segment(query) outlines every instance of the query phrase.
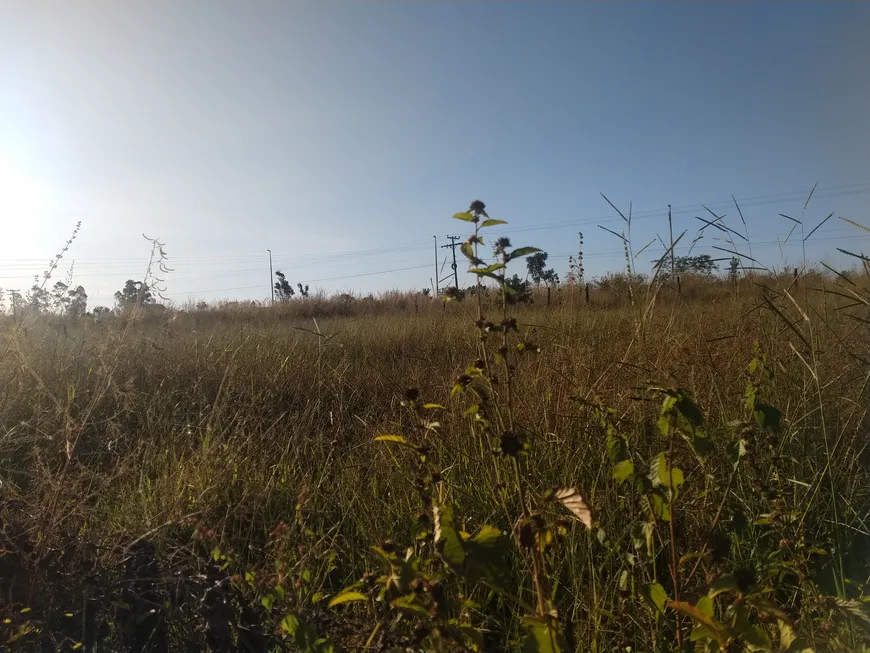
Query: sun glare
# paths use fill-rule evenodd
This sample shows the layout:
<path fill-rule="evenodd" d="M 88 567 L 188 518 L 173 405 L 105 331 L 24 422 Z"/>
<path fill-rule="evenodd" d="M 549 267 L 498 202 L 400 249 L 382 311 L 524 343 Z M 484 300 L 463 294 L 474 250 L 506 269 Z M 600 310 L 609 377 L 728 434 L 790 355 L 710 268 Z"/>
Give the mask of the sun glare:
<path fill-rule="evenodd" d="M 12 220 L 17 221 L 37 208 L 39 203 L 39 194 L 35 183 L 26 176 L 22 174 L 6 160 L 0 158 L 0 208 L 4 221 Z"/>
<path fill-rule="evenodd" d="M 38 225 L 41 210 L 47 206 L 47 194 L 39 183 L 16 166 L 0 153 L 0 224 L 2 224 L 3 235 L 0 253 L 5 258 L 15 256 L 15 252 L 22 252 L 30 249 L 29 234 L 33 233 Z"/>

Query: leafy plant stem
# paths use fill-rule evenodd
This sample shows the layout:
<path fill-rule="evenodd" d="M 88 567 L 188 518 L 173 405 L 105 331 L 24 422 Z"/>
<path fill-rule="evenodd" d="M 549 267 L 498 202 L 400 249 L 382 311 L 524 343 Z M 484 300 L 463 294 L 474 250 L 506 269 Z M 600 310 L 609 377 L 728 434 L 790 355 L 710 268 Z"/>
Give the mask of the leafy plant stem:
<path fill-rule="evenodd" d="M 674 483 L 673 479 L 674 459 L 674 436 L 672 432 L 669 437 L 668 456 L 669 484 L 669 490 L 670 518 L 669 522 L 670 536 L 670 568 L 673 584 L 674 600 L 679 602 L 679 577 L 678 562 L 676 554 L 675 531 Z M 678 613 L 675 614 L 676 628 L 676 636 L 678 647 L 682 649 L 681 621 Z"/>
<path fill-rule="evenodd" d="M 736 476 L 738 466 L 734 465 L 730 474 L 716 513 L 710 527 L 711 530 L 715 529 L 720 518 L 731 489 L 732 484 Z M 700 554 L 695 563 L 687 579 L 687 584 L 693 578 L 704 556 L 706 555 L 709 546 L 706 542 L 702 548 Z"/>

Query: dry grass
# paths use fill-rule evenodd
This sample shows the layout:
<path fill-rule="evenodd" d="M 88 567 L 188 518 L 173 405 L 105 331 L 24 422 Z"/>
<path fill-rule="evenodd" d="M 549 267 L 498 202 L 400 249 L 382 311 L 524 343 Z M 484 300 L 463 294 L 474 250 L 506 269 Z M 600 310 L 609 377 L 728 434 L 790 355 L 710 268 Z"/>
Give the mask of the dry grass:
<path fill-rule="evenodd" d="M 2 486 L 0 605 L 12 621 L 6 628 L 35 627 L 14 645 L 42 651 L 84 642 L 89 650 L 243 647 L 235 634 L 221 640 L 208 594 L 216 581 L 285 560 L 287 578 L 310 578 L 287 586 L 288 604 L 351 648 L 362 648 L 372 625 L 362 611 L 327 610 L 315 594 L 331 595 L 377 564 L 367 547 L 386 538 L 410 544 L 419 507 L 405 453 L 372 441 L 376 434 L 405 432 L 409 423 L 400 404 L 405 387 L 419 388 L 425 400 L 447 405 L 437 446 L 452 499 L 470 531 L 485 522 L 510 530 L 496 501 L 498 482 L 483 445 L 471 435 L 462 397 L 449 397 L 454 380 L 476 356 L 473 302 L 444 304 L 421 296 L 393 296 L 384 300 L 311 298 L 271 309 L 242 305 L 95 320 L 32 319 L 20 329 L 10 317 L 1 323 L 6 354 L 0 362 L 0 475 Z M 818 276 L 804 278 L 776 300 L 784 315 L 763 308 L 756 282 L 684 284 L 682 297 L 665 287 L 653 303 L 641 288 L 634 306 L 616 291 L 594 291 L 592 307 L 568 289 L 516 309 L 522 333 L 542 346 L 540 356 L 523 359 L 516 376 L 516 414 L 534 447 L 524 470 L 534 488 L 572 485 L 580 488 L 612 542 L 605 545 L 583 527 L 572 529 L 554 566 L 560 612 L 576 650 L 666 650 L 670 626 L 648 615 L 638 589 L 620 584 L 623 569 L 642 583 L 646 572 L 625 562 L 637 511 L 629 492 L 612 481 L 603 432 L 588 403 L 595 397 L 614 409 L 622 430 L 642 457 L 655 453 L 657 405 L 645 390 L 651 384 L 686 388 L 705 411 L 709 425 L 721 425 L 744 414 L 745 369 L 757 343 L 775 376 L 764 397 L 783 412 L 784 430 L 751 442 L 750 470 L 738 478 L 726 503 L 727 519 L 750 522 L 770 513 L 774 494 L 787 511 L 806 512 L 800 536 L 828 551 L 812 560 L 812 592 L 804 579 L 781 578 L 776 593 L 807 638 L 822 637 L 826 609 L 822 597 L 835 594 L 838 574 L 849 580 L 845 597 L 867 597 L 870 568 L 870 457 L 868 453 L 868 325 L 847 317 L 844 298 L 807 289 L 833 283 Z M 726 475 L 685 458 L 686 484 L 698 489 L 679 511 L 677 537 L 685 553 L 704 547 Z M 781 548 L 777 530 L 750 524 L 734 539 L 728 565 L 766 567 Z M 518 631 L 517 615 L 483 593 L 473 615 L 494 650 L 508 646 Z M 242 609 L 244 591 L 233 599 L 235 619 L 264 647 L 278 645 L 280 628 L 258 604 Z M 137 644 L 129 623 L 136 605 L 159 637 Z M 274 554 L 269 532 L 285 521 L 285 554 Z M 793 282 L 787 277 L 756 279 L 781 292 Z M 530 590 L 528 576 L 518 567 L 521 598 Z M 832 553 L 835 515 L 841 568 Z M 700 592 L 705 576 L 699 573 L 692 586 Z M 655 573 L 667 584 L 661 562 Z"/>

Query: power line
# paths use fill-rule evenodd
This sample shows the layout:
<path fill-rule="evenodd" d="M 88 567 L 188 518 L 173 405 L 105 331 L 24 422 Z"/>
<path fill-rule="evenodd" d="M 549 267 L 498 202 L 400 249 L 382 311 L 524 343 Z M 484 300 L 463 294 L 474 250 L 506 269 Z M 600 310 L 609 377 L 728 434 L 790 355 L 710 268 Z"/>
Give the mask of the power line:
<path fill-rule="evenodd" d="M 491 230 L 487 233 L 510 233 L 545 230 L 620 221 L 623 219 L 615 214 L 609 214 L 593 218 L 585 218 L 542 224 Z M 762 205 L 790 201 L 797 201 L 805 199 L 807 192 L 803 190 L 803 196 L 799 196 L 802 191 L 791 191 L 793 192 L 759 196 L 747 198 L 736 198 L 741 207 Z M 864 183 L 821 189 L 817 189 L 813 199 L 826 198 L 858 194 L 864 194 L 870 192 L 870 184 Z M 674 215 L 684 215 L 704 211 L 704 207 L 733 206 L 733 200 L 729 199 L 709 203 L 679 206 L 672 209 Z M 632 220 L 667 216 L 667 207 L 659 209 L 651 209 L 632 212 Z"/>
<path fill-rule="evenodd" d="M 315 283 L 342 280 L 405 271 L 428 268 L 428 264 L 420 265 L 339 276 L 302 279 L 306 283 Z M 229 288 L 209 289 L 170 293 L 162 293 L 166 295 L 174 296 L 221 292 L 262 288 L 262 285 L 255 285 Z M 591 256 L 609 256 L 623 253 L 621 249 L 613 249 L 584 254 L 584 258 Z M 783 245 L 778 241 L 755 241 L 752 245 L 764 246 Z M 813 239 L 817 241 L 823 241 L 840 240 L 849 236 L 828 237 Z M 566 257 L 570 254 L 552 254 L 553 258 Z M 787 244 L 796 246 L 800 244 L 795 242 Z M 688 246 L 676 249 L 680 250 L 689 248 Z"/>
<path fill-rule="evenodd" d="M 350 275 L 331 277 L 327 277 L 316 279 L 304 279 L 304 283 L 316 283 L 330 281 L 338 281 L 346 279 L 363 277 L 389 273 L 428 268 L 428 264 L 421 265 L 362 273 Z M 262 284 L 253 286 L 231 288 L 191 291 L 171 293 L 162 293 L 165 295 L 187 295 L 199 293 L 226 292 L 225 291 L 262 288 Z"/>
<path fill-rule="evenodd" d="M 350 256 L 375 256 L 398 252 L 407 252 L 432 246 L 427 240 L 416 240 L 409 243 L 351 251 L 291 256 L 279 260 L 279 267 L 290 270 L 297 269 L 306 270 L 328 267 L 332 269 L 343 265 L 333 261 Z M 194 273 L 205 273 L 204 279 L 259 272 L 262 268 L 228 269 L 224 267 L 210 274 L 201 270 L 200 265 L 207 262 L 216 265 L 262 261 L 262 256 L 224 255 L 198 257 L 172 257 L 173 262 L 183 265 L 197 266 L 195 270 L 179 270 L 173 277 Z M 130 259 L 118 257 L 74 259 L 76 270 L 92 267 L 102 269 L 118 268 L 126 271 L 86 273 L 87 277 L 124 277 L 136 273 L 131 271 L 137 266 Z M 608 216 L 505 229 L 506 233 L 555 229 L 583 224 L 606 222 L 622 219 L 616 216 Z M 743 207 L 790 201 L 803 201 L 807 195 L 805 191 L 763 195 L 736 200 Z M 870 184 L 863 183 L 830 187 L 815 190 L 814 199 L 870 192 Z M 0 276 L 0 279 L 23 279 L 32 277 L 33 267 L 20 265 L 27 261 L 34 261 L 37 267 L 44 264 L 44 259 L 10 259 L 0 264 L 0 272 L 29 271 L 19 276 Z M 304 280 L 311 283 L 342 280 L 426 268 L 427 264 Z M 724 205 L 731 206 L 734 200 L 730 199 L 702 204 L 681 206 L 674 209 L 674 214 L 683 214 Z M 207 290 L 167 293 L 172 296 L 256 289 L 261 285 Z M 663 208 L 632 213 L 632 219 L 643 219 L 665 215 Z M 584 257 L 596 258 L 620 254 L 622 249 L 589 251 Z M 441 247 L 452 248 L 454 279 L 458 286 L 458 271 L 455 261 L 455 248 L 460 237 L 451 236 L 452 243 Z M 788 247 L 798 244 L 773 241 L 753 241 L 752 245 Z M 814 238 L 812 242 L 839 240 L 849 236 Z M 100 266 L 99 261 L 123 261 L 123 263 L 105 263 Z M 553 258 L 565 257 L 570 254 L 553 254 Z M 147 259 L 142 258 L 140 267 L 147 265 Z M 657 245 L 649 251 L 657 251 Z M 498 233 L 497 229 L 488 233 Z M 185 281 L 193 281 L 189 276 Z M 701 243 L 700 248 L 708 247 Z M 345 265 L 357 265 L 353 262 Z"/>
<path fill-rule="evenodd" d="M 359 257 L 412 249 L 421 249 L 431 246 L 428 240 L 418 239 L 406 243 L 376 248 L 325 253 L 313 253 L 276 259 L 276 266 L 290 267 L 281 261 L 315 262 L 351 256 Z M 533 225 L 511 227 L 489 230 L 488 233 L 509 233 L 550 229 L 602 222 L 609 222 L 622 219 L 612 213 L 593 218 L 586 218 Z M 779 202 L 804 200 L 808 193 L 802 190 L 740 198 L 736 201 L 742 206 L 755 206 Z M 866 193 L 870 192 L 870 183 L 865 183 L 834 186 L 815 189 L 814 199 Z M 213 255 L 197 257 L 172 256 L 173 262 L 179 263 L 187 261 L 244 262 L 266 258 L 261 255 Z M 684 215 L 696 211 L 703 211 L 705 207 L 734 206 L 731 198 L 712 202 L 673 207 L 673 215 Z M 667 207 L 659 209 L 651 209 L 633 212 L 632 220 L 666 215 Z M 96 257 L 94 258 L 75 258 L 77 266 L 82 262 L 114 261 L 131 262 L 130 257 Z M 9 263 L 30 263 L 41 265 L 46 264 L 47 258 L 31 258 L 29 259 L 6 259 L 6 262 L 0 262 L 0 267 L 5 267 Z M 145 257 L 137 260 L 147 263 L 149 258 Z"/>

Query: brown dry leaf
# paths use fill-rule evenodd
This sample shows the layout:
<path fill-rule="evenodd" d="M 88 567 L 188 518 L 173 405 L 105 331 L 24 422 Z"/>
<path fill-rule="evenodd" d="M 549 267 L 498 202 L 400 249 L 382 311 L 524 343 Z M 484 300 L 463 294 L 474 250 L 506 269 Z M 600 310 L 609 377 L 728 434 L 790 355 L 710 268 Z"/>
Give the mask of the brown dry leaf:
<path fill-rule="evenodd" d="M 555 499 L 559 501 L 580 521 L 588 528 L 592 529 L 592 515 L 590 507 L 575 488 L 560 488 L 555 490 L 553 495 Z"/>

